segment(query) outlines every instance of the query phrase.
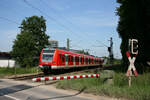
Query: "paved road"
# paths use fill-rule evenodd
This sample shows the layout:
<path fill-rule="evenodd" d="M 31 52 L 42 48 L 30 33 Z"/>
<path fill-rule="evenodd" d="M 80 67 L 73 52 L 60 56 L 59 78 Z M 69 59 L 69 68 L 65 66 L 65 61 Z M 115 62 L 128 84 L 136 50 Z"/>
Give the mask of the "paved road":
<path fill-rule="evenodd" d="M 37 84 L 34 83 L 34 85 L 30 83 L 25 83 L 21 81 L 20 83 L 20 81 L 16 81 L 5 79 L 1 79 L 0 82 L 0 100 L 95 100 L 92 98 L 77 96 L 83 91 L 81 91 L 77 93 L 69 93 L 61 91 L 61 92 L 54 89 L 55 88 L 49 87 L 47 85 L 47 87 Z"/>
<path fill-rule="evenodd" d="M 80 89 L 82 90 L 78 92 L 76 91 L 63 90 L 57 89 L 53 86 L 52 87 L 53 80 L 50 84 L 46 85 L 42 83 L 34 83 L 30 80 L 31 81 L 17 81 L 6 79 L 0 79 L 0 100 L 126 100 L 124 99 L 119 99 L 113 98 L 102 96 L 96 96 L 89 94 L 81 93 L 85 90 L 84 89 Z"/>

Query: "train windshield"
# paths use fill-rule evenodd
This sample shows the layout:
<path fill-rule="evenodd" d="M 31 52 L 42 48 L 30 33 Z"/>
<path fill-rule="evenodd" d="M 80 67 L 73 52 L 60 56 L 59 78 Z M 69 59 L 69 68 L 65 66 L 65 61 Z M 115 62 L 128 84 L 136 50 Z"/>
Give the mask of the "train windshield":
<path fill-rule="evenodd" d="M 53 55 L 49 54 L 51 55 L 47 54 L 43 54 L 42 59 L 43 62 L 51 62 L 53 58 Z"/>
<path fill-rule="evenodd" d="M 53 59 L 53 55 L 55 51 L 54 49 L 44 49 L 43 52 L 42 57 L 42 61 L 45 62 L 51 62 Z"/>

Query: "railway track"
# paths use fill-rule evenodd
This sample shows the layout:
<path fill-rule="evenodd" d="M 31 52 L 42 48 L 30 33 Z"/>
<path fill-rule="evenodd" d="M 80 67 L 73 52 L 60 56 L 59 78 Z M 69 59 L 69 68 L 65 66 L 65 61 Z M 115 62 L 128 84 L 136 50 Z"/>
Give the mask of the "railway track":
<path fill-rule="evenodd" d="M 43 72 L 31 74 L 27 74 L 14 76 L 13 76 L 8 79 L 22 80 L 28 80 L 34 78 L 40 77 L 53 76 L 67 76 L 68 74 L 71 75 L 79 74 L 84 73 L 97 73 L 98 70 L 109 69 L 114 66 L 118 66 L 119 65 L 114 65 L 112 66 L 109 65 L 101 67 L 83 68 L 85 67 L 78 69 L 80 68 L 76 69 L 75 68 L 60 70 L 56 70 L 50 71 L 52 72 L 46 75 L 43 74 Z"/>

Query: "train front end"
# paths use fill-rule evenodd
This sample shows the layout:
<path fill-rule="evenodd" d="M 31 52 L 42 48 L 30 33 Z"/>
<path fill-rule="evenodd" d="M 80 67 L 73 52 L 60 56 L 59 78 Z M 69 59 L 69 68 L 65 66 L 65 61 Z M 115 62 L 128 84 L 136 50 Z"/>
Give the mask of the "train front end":
<path fill-rule="evenodd" d="M 51 70 L 52 63 L 55 50 L 54 48 L 45 48 L 41 51 L 40 58 L 40 62 L 39 66 L 44 73 L 46 74 L 50 72 Z"/>

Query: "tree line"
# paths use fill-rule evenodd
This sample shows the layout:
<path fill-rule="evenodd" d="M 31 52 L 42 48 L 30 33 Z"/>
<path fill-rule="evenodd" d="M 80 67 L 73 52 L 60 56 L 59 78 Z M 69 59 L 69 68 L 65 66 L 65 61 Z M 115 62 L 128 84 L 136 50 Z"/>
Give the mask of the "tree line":
<path fill-rule="evenodd" d="M 142 72 L 146 70 L 147 62 L 149 62 L 150 60 L 150 44 L 149 46 L 150 40 L 150 0 L 117 0 L 117 1 L 120 5 L 121 6 L 117 8 L 117 15 L 119 16 L 119 20 L 117 30 L 119 35 L 122 40 L 120 47 L 123 59 L 123 64 L 127 66 L 123 69 L 126 70 L 128 66 L 127 65 L 128 60 L 126 54 L 125 54 L 128 49 L 128 39 L 133 38 L 138 39 L 138 53 L 136 61 L 136 66 L 139 72 Z"/>

